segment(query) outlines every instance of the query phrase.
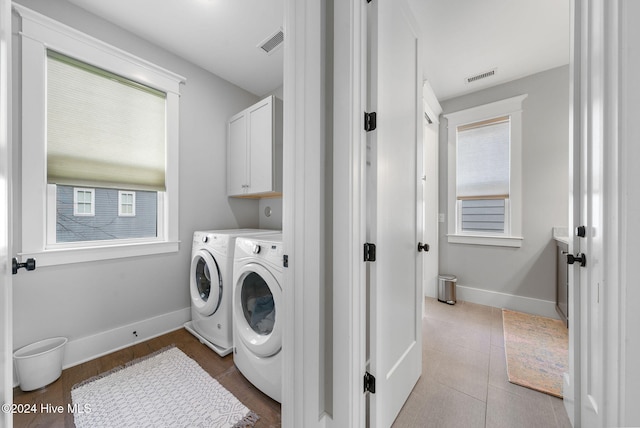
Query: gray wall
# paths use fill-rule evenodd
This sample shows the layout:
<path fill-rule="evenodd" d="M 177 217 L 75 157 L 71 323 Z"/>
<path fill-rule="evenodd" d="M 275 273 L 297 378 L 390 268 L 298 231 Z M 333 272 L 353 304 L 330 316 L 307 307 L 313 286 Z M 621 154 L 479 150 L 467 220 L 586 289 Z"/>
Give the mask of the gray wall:
<path fill-rule="evenodd" d="M 180 193 L 179 227 L 180 249 L 178 253 L 38 268 L 29 274 L 16 275 L 13 280 L 14 310 L 14 344 L 16 348 L 41 338 L 63 335 L 72 340 L 102 332 L 135 322 L 189 307 L 188 277 L 193 230 L 219 228 L 258 227 L 258 201 L 226 198 L 226 119 L 257 101 L 257 97 L 168 52 L 153 45 L 63 0 L 20 0 L 19 3 L 122 49 L 186 77 L 187 83 L 181 87 L 180 110 L 180 159 L 179 163 Z M 20 110 L 14 111 L 14 202 L 14 253 L 21 251 L 21 179 Z M 15 109 L 20 109 L 20 61 L 13 60 Z M 19 40 L 14 31 L 14 56 L 20 56 Z"/>
<path fill-rule="evenodd" d="M 569 85 L 569 67 L 565 66 L 543 72 L 488 89 L 442 102 L 443 114 L 449 113 L 523 94 L 529 94 L 523 104 L 522 188 L 523 196 L 523 244 L 521 248 L 513 248 L 452 244 L 447 241 L 447 223 L 440 223 L 440 272 L 454 274 L 458 277 L 458 285 L 551 301 L 555 301 L 555 244 L 551 238 L 551 228 L 557 226 L 566 226 L 568 221 Z M 447 213 L 447 121 L 443 118 L 440 129 L 440 183 L 439 204 L 441 213 Z"/>

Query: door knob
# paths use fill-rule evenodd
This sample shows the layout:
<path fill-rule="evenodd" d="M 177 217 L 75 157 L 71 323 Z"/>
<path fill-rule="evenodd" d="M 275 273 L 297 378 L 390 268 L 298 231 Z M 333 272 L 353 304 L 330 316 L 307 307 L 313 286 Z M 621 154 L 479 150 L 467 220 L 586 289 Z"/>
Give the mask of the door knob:
<path fill-rule="evenodd" d="M 32 271 L 36 269 L 36 263 L 35 259 L 31 258 L 28 258 L 25 263 L 18 263 L 18 259 L 14 258 L 12 260 L 12 274 L 17 274 L 20 268 L 24 268 L 28 271 Z"/>
<path fill-rule="evenodd" d="M 567 254 L 567 263 L 572 265 L 576 262 L 580 262 L 580 267 L 585 267 L 586 265 L 586 255 L 583 253 L 578 253 L 577 255 Z"/>
<path fill-rule="evenodd" d="M 422 252 L 423 251 L 428 252 L 430 247 L 429 248 L 429 244 L 424 244 L 420 242 L 418 244 L 418 252 Z"/>

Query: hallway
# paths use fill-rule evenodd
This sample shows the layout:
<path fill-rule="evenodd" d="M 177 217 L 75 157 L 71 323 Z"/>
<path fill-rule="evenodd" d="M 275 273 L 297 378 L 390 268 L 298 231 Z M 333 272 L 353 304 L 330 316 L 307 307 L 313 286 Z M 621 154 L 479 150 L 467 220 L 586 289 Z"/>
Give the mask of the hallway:
<path fill-rule="evenodd" d="M 425 301 L 425 315 L 423 319 L 423 368 L 422 375 L 393 425 L 396 428 L 411 427 L 468 428 L 477 427 L 495 428 L 528 427 L 543 428 L 550 427 L 567 428 L 571 426 L 561 399 L 509 383 L 507 379 L 503 337 L 502 314 L 501 309 L 460 301 L 451 306 L 428 297 Z"/>

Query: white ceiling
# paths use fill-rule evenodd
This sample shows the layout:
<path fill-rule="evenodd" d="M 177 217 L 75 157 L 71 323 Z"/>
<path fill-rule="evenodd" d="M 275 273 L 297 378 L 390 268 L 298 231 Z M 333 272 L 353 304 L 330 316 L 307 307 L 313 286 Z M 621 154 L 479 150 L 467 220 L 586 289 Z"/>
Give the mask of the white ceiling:
<path fill-rule="evenodd" d="M 284 0 L 90 0 L 67 0 L 157 45 L 162 47 L 258 96 L 264 95 L 281 86 L 283 77 L 283 49 L 279 48 L 268 55 L 256 46 L 283 27 Z"/>
<path fill-rule="evenodd" d="M 408 0 L 423 32 L 424 76 L 430 83 L 440 101 L 570 63 L 570 0 Z M 477 81 L 471 84 L 465 84 L 465 78 L 488 71 L 496 68 L 496 73 L 493 77 Z"/>
<path fill-rule="evenodd" d="M 408 0 L 423 33 L 424 75 L 440 100 L 471 92 L 565 64 L 569 61 L 569 0 Z M 283 26 L 284 0 L 161 0 L 68 0 L 71 2 L 120 26 L 259 96 L 270 92 L 282 85 L 283 61 L 283 48 L 268 55 L 255 47 Z M 496 68 L 496 76 L 465 85 L 464 78 L 487 71 Z"/>

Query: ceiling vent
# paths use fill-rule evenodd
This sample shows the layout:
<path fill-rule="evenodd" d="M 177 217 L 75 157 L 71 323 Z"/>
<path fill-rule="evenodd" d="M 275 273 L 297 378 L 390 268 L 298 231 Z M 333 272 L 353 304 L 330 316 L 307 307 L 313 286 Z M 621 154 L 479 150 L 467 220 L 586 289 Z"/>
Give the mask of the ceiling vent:
<path fill-rule="evenodd" d="M 467 77 L 465 79 L 465 83 L 469 84 L 477 81 L 483 79 L 494 76 L 496 72 L 496 69 L 493 69 L 473 76 Z"/>
<path fill-rule="evenodd" d="M 265 53 L 270 54 L 272 53 L 283 44 L 284 38 L 284 34 L 282 28 L 281 28 L 273 34 L 268 37 L 260 43 L 257 47 L 263 50 Z"/>

